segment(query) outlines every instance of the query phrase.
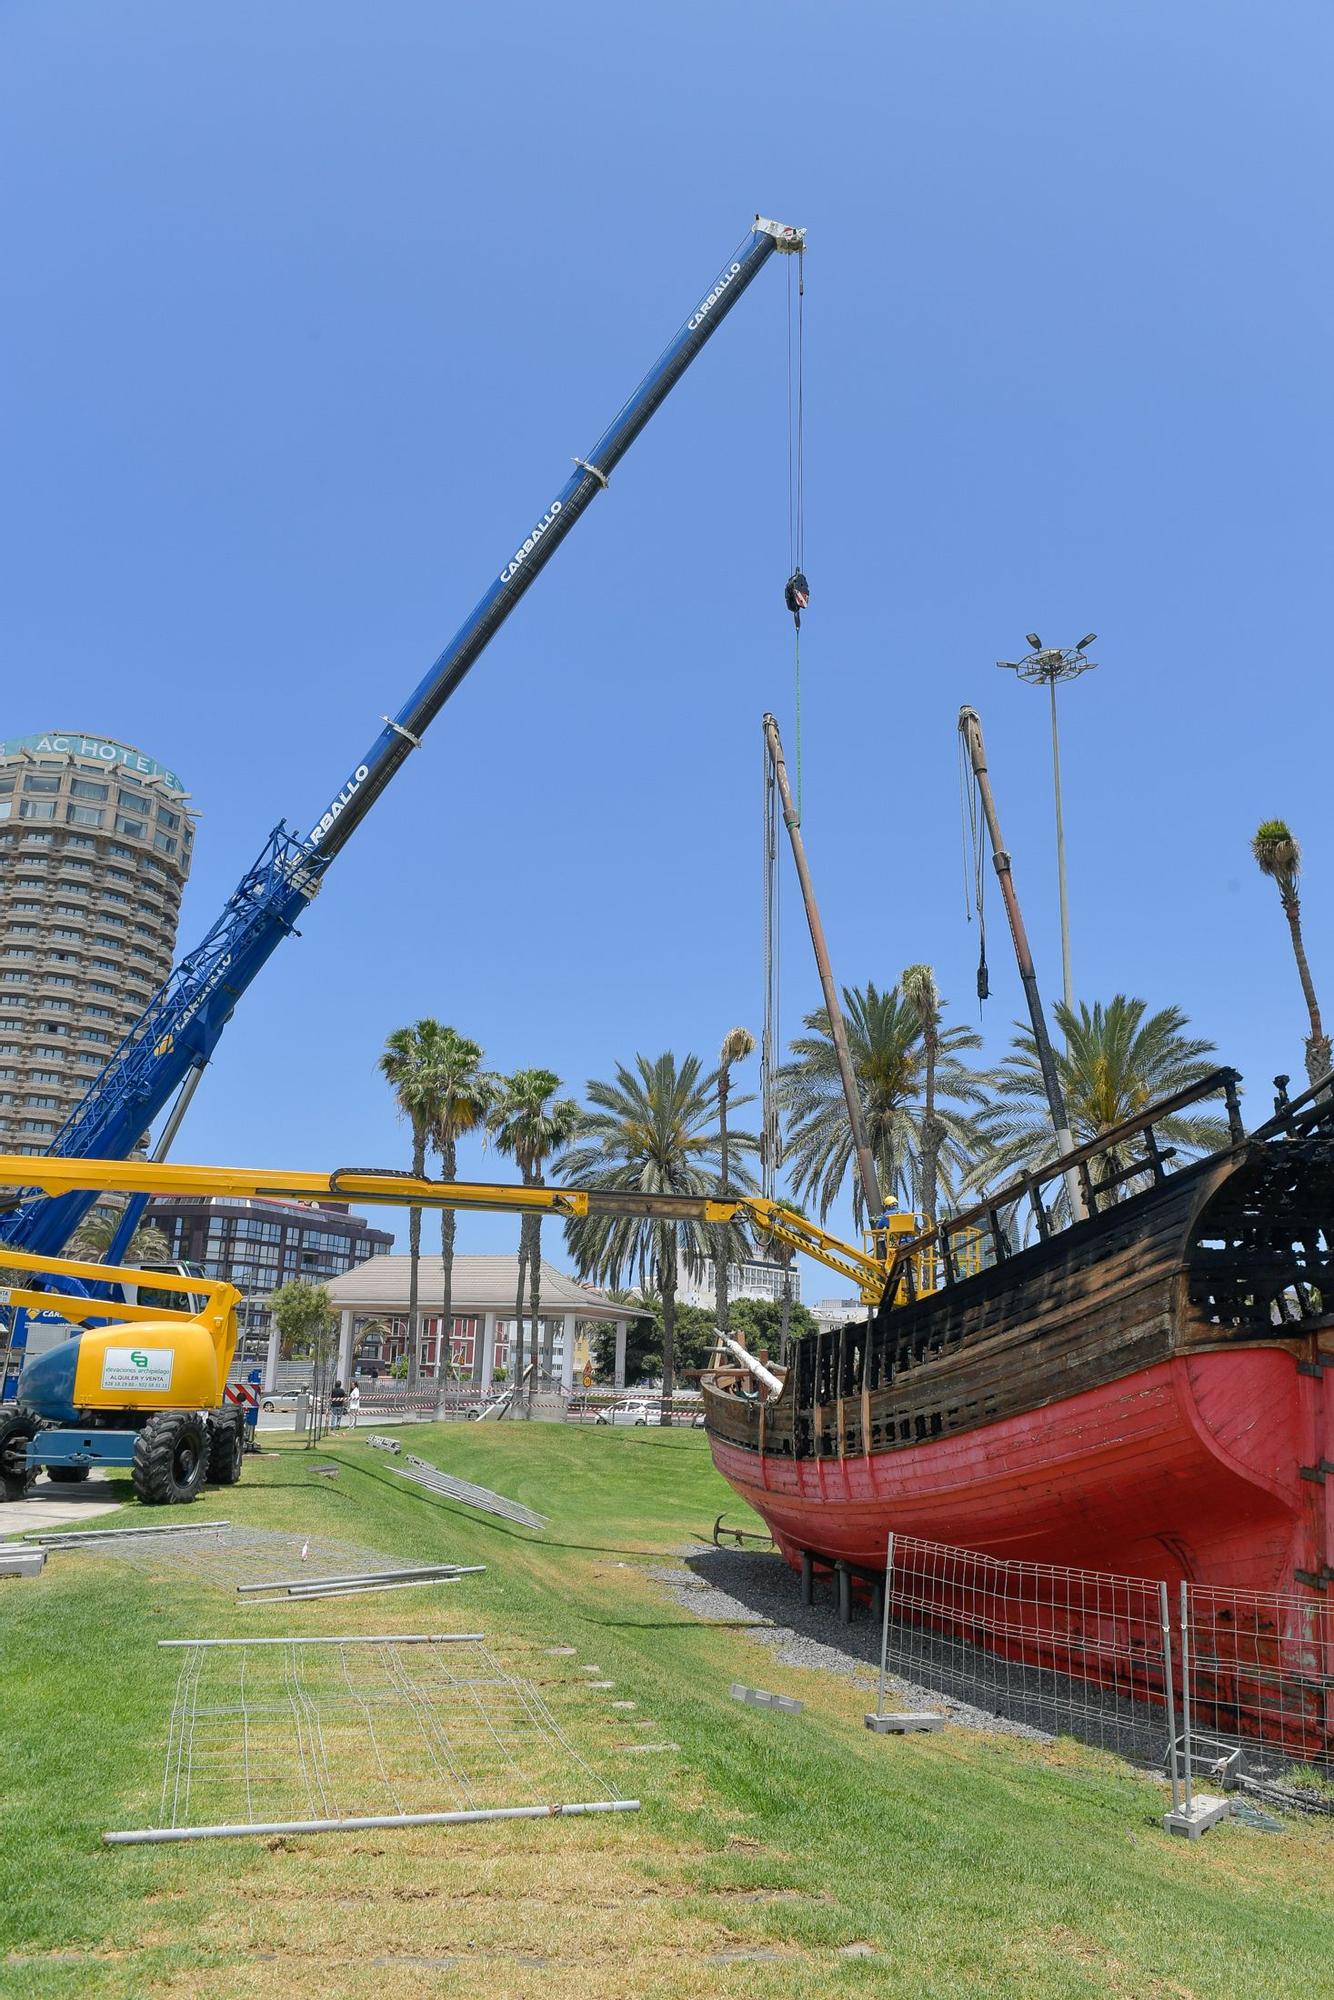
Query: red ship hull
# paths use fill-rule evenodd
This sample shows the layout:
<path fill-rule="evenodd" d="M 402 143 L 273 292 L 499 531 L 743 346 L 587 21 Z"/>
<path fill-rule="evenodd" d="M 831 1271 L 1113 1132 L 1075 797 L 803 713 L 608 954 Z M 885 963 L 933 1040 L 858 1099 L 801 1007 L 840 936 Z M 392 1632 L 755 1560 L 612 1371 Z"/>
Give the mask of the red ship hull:
<path fill-rule="evenodd" d="M 1320 1379 L 1300 1375 L 1290 1352 L 1267 1348 L 1232 1349 L 1175 1357 L 1136 1374 L 1021 1414 L 894 1452 L 806 1460 L 740 1448 L 711 1430 L 711 1449 L 719 1471 L 767 1522 L 788 1561 L 796 1565 L 803 1550 L 873 1571 L 884 1564 L 886 1536 L 892 1530 L 997 1556 L 1285 1594 L 1300 1589 L 1303 1575 L 1319 1574 L 1325 1549 L 1334 1545 L 1334 1483 L 1303 1479 L 1300 1472 L 1334 1456 Z"/>
<path fill-rule="evenodd" d="M 1334 1398 L 1327 1403 L 1320 1367 L 1301 1375 L 1291 1354 L 1278 1349 L 1235 1349 L 1174 1358 L 1137 1374 L 1018 1416 L 894 1453 L 809 1461 L 750 1451 L 710 1433 L 717 1468 L 766 1521 L 788 1563 L 797 1568 L 805 1553 L 875 1575 L 885 1566 L 887 1535 L 1103 1576 L 1105 1600 L 1086 1578 L 1077 1614 L 1062 1613 L 1039 1592 L 1011 1602 L 1009 1636 L 993 1643 L 1028 1664 L 1061 1665 L 1070 1658 L 1070 1636 L 1137 1620 L 1115 1578 L 1149 1578 L 1176 1587 L 1182 1580 L 1222 1592 L 1208 1643 L 1220 1665 L 1206 1693 L 1197 1683 L 1198 1720 L 1244 1736 L 1271 1696 L 1270 1676 L 1282 1672 L 1288 1682 L 1278 1736 L 1297 1755 L 1334 1758 L 1334 1642 L 1323 1609 L 1324 1551 L 1334 1545 L 1334 1477 L 1309 1477 L 1334 1465 Z M 971 1631 L 968 1593 L 924 1574 L 914 1587 L 921 1619 L 941 1631 Z M 1144 1599 L 1143 1659 L 1153 1656 L 1157 1622 Z M 1150 1679 L 1121 1690 L 1161 1701 L 1163 1688 Z"/>
<path fill-rule="evenodd" d="M 948 1222 L 898 1245 L 879 1305 L 864 1319 L 799 1337 L 780 1388 L 763 1400 L 746 1370 L 723 1367 L 704 1377 L 705 1416 L 716 1466 L 768 1523 L 787 1561 L 839 1562 L 870 1579 L 882 1573 L 889 1533 L 905 1538 L 905 1572 L 915 1577 L 913 1546 L 922 1542 L 999 1560 L 1083 1573 L 1077 1623 L 1111 1577 L 1190 1586 L 1189 1600 L 1209 1621 L 1201 1656 L 1218 1667 L 1205 1701 L 1218 1717 L 1255 1709 L 1267 1684 L 1283 1686 L 1282 1740 L 1334 1757 L 1334 1225 L 1334 1097 L 1316 1088 L 1247 1137 L 1230 1097 L 1231 1144 L 1170 1174 L 1152 1124 L 1182 1109 L 1182 1093 Z M 1040 1191 L 1075 1164 L 1090 1214 L 1058 1230 Z M 1039 1650 L 1059 1610 L 1036 1589 L 1002 1645 Z M 964 1611 L 947 1586 L 911 1586 L 928 1622 L 963 1630 Z M 1140 1590 L 1143 1655 L 1152 1655 L 1161 1596 Z M 1016 1220 L 1027 1203 L 1037 1234 L 1026 1239 Z M 1195 1087 L 1234 1086 L 1230 1071 Z"/>

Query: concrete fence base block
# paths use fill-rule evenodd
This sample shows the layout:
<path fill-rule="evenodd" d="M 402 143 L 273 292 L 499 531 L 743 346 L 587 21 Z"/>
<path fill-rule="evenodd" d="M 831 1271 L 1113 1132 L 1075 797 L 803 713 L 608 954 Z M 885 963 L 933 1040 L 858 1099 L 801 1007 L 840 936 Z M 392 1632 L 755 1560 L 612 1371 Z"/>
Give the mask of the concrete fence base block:
<path fill-rule="evenodd" d="M 893 1712 L 884 1714 L 869 1713 L 864 1716 L 865 1726 L 874 1733 L 885 1734 L 902 1734 L 942 1729 L 946 1718 L 942 1714 L 930 1712 Z"/>
<path fill-rule="evenodd" d="M 1168 1833 L 1191 1839 L 1198 1839 L 1213 1826 L 1230 1814 L 1230 1800 L 1198 1793 L 1188 1806 L 1183 1803 L 1163 1816 L 1162 1825 Z"/>
<path fill-rule="evenodd" d="M 20 1577 L 35 1576 L 41 1572 L 46 1559 L 46 1550 L 41 1548 L 1 1548 L 0 1553 L 0 1576 L 15 1576 Z"/>
<path fill-rule="evenodd" d="M 731 1697 L 746 1704 L 773 1709 L 792 1714 L 803 1713 L 803 1703 L 797 1699 L 739 1683 L 732 1683 L 730 1689 Z"/>

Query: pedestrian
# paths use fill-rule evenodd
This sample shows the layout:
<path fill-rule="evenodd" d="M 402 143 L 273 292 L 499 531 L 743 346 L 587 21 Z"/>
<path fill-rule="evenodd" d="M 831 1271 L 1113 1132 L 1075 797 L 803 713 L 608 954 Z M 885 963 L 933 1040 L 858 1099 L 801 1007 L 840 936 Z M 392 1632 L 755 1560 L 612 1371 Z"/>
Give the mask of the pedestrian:
<path fill-rule="evenodd" d="M 344 1386 L 341 1379 L 335 1379 L 331 1395 L 331 1429 L 336 1430 L 341 1429 L 347 1400 Z"/>
<path fill-rule="evenodd" d="M 351 1428 L 356 1428 L 361 1401 L 361 1392 L 358 1384 L 354 1381 L 348 1397 L 348 1410 L 349 1424 Z"/>

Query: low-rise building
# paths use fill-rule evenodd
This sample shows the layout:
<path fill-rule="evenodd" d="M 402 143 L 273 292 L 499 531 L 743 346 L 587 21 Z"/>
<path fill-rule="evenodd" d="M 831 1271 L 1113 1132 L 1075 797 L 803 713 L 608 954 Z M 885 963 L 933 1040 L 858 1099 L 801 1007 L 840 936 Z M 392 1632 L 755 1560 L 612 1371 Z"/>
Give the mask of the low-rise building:
<path fill-rule="evenodd" d="M 442 1362 L 456 1380 L 486 1389 L 512 1378 L 517 1359 L 514 1333 L 518 1262 L 515 1254 L 458 1254 L 453 1260 L 451 1330 L 448 1356 L 442 1355 L 440 1299 L 444 1277 L 439 1254 L 419 1259 L 418 1296 L 422 1330 L 420 1374 L 424 1380 L 436 1380 Z M 336 1373 L 347 1382 L 355 1366 L 384 1373 L 408 1356 L 410 1258 L 379 1255 L 359 1262 L 327 1287 L 339 1319 Z M 636 1308 L 607 1300 L 543 1261 L 539 1301 L 539 1381 L 569 1391 L 591 1358 L 584 1325 L 611 1324 L 615 1329 L 615 1386 L 624 1387 L 626 1331 Z M 525 1345 L 530 1339 L 530 1320 L 525 1320 Z M 365 1332 L 370 1322 L 387 1330 Z"/>

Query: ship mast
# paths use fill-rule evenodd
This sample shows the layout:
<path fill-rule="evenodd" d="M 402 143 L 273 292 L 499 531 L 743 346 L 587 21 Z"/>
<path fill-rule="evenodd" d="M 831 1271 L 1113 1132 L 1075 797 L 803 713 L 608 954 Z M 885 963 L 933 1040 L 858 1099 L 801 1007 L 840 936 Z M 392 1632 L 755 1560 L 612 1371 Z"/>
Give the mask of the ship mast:
<path fill-rule="evenodd" d="M 788 830 L 848 1114 L 869 1226 L 873 1229 L 879 1224 L 884 1205 L 874 1159 L 868 1137 L 844 1022 L 800 828 L 800 819 L 791 793 L 778 726 L 772 714 L 765 713 L 763 721 L 764 736 L 772 773 L 779 791 L 784 822 Z"/>
<path fill-rule="evenodd" d="M 1014 885 L 1011 858 L 1004 845 L 990 783 L 980 719 L 974 709 L 966 705 L 960 709 L 959 730 L 965 744 L 977 785 L 1027 1005 L 1059 1155 L 1075 1150 L 1037 982 L 1035 968 Z M 1064 1176 L 1074 1220 L 1084 1220 L 1088 1212 L 1078 1175 L 1072 1167 Z"/>

